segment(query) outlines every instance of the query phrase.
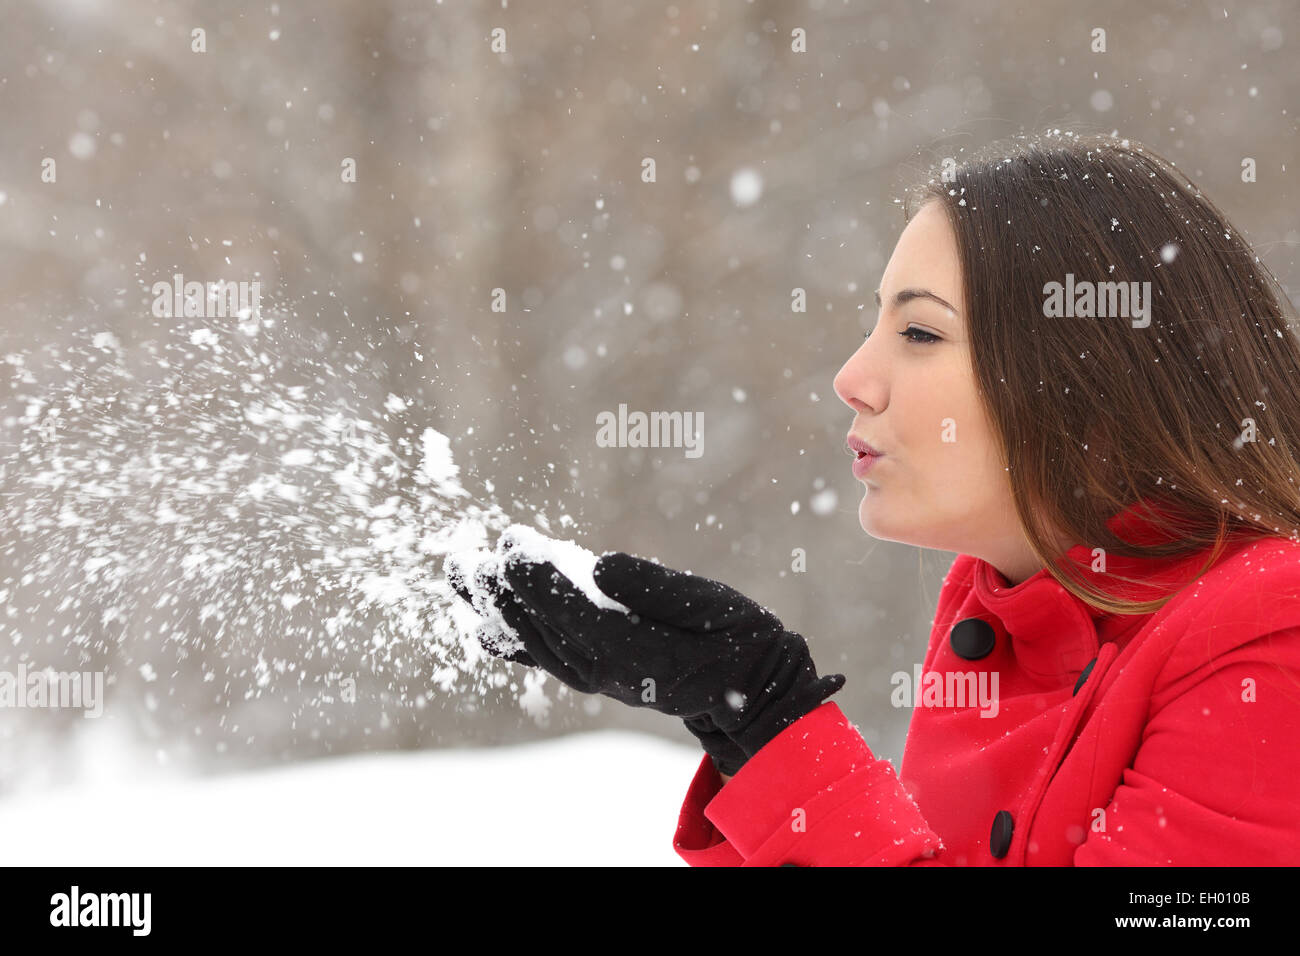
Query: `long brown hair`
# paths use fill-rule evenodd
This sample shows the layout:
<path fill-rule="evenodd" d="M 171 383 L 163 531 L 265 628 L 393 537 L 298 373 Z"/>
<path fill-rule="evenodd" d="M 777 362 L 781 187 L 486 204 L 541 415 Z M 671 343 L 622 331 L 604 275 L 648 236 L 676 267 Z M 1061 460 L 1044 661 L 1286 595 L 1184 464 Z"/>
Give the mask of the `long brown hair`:
<path fill-rule="evenodd" d="M 976 385 L 999 440 L 1025 537 L 1052 576 L 1079 599 L 1111 613 L 1144 614 L 1159 609 L 1172 595 L 1135 602 L 1094 587 L 1073 562 L 1062 562 L 1056 535 L 1136 559 L 1180 557 L 1211 549 L 1197 577 L 1235 542 L 1269 536 L 1300 537 L 1300 344 L 1287 318 L 1295 314 L 1278 282 L 1220 210 L 1171 162 L 1134 141 L 1067 132 L 1036 139 L 1022 137 L 994 144 L 965 159 L 937 162 L 930 179 L 908 188 L 902 209 L 908 221 L 925 201 L 939 200 L 957 237 Z M 1151 283 L 1147 317 L 1047 317 L 1047 284 L 1067 282 L 1067 274 L 1079 281 Z M 1138 546 L 1113 534 L 1106 520 L 1148 499 L 1170 507 L 1140 514 L 1166 543 Z"/>

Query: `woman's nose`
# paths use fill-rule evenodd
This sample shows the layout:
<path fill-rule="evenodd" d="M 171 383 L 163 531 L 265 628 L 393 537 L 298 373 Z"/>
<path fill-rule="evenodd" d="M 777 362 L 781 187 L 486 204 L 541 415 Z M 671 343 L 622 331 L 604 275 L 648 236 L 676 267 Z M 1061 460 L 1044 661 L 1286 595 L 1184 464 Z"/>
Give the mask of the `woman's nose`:
<path fill-rule="evenodd" d="M 855 411 L 862 411 L 868 408 L 878 412 L 883 406 L 884 394 L 883 379 L 871 368 L 869 344 L 869 340 L 864 342 L 857 350 L 842 366 L 833 379 L 833 387 L 838 398 Z"/>

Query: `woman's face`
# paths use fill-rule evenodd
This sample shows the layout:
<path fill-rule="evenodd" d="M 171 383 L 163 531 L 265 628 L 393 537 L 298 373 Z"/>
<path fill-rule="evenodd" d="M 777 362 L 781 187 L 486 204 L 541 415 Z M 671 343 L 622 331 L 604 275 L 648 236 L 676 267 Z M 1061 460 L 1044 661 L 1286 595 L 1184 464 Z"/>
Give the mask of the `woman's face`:
<path fill-rule="evenodd" d="M 977 393 L 967 332 L 956 238 L 938 201 L 926 201 L 903 231 L 880 280 L 880 314 L 869 336 L 836 374 L 833 385 L 838 396 L 856 413 L 849 433 L 883 453 L 859 479 L 865 487 L 858 514 L 862 528 L 874 538 L 983 557 L 1015 584 L 1041 568 L 1021 533 L 1008 476 Z"/>

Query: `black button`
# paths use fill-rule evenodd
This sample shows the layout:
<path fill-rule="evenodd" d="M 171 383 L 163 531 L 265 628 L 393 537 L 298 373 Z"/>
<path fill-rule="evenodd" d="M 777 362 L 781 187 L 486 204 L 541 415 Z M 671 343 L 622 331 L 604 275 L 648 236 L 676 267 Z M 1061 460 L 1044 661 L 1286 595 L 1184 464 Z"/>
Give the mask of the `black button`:
<path fill-rule="evenodd" d="M 993 649 L 996 643 L 996 635 L 992 626 L 987 622 L 978 618 L 968 618 L 956 623 L 950 634 L 950 644 L 954 652 L 960 657 L 967 660 L 978 660 L 988 655 Z"/>
<path fill-rule="evenodd" d="M 990 839 L 990 852 L 996 858 L 1000 859 L 1006 856 L 1010 846 L 1014 827 L 1011 814 L 1006 809 L 997 813 L 994 819 Z"/>
<path fill-rule="evenodd" d="M 1085 682 L 1096 662 L 1098 658 L 1094 657 L 1086 666 L 1079 677 L 1074 688 L 1072 696 L 1077 694 Z"/>
<path fill-rule="evenodd" d="M 799 864 L 792 862 L 784 862 L 779 865 L 783 867 L 788 866 L 799 866 Z"/>

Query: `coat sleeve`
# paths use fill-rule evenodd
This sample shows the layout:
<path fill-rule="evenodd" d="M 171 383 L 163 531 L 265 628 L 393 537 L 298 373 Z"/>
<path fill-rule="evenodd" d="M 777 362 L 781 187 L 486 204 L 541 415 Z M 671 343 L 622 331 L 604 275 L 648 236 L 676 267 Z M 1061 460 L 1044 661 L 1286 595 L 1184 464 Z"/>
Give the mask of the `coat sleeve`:
<path fill-rule="evenodd" d="M 1091 828 L 1072 861 L 1079 866 L 1293 865 L 1300 856 L 1300 831 L 1295 810 L 1300 801 L 1300 633 L 1298 626 L 1247 641 L 1222 654 L 1207 654 L 1201 641 L 1189 641 L 1174 655 L 1151 697 L 1150 711 L 1134 760 L 1098 813 L 1091 813 Z M 941 841 L 928 825 L 887 761 L 877 759 L 834 702 L 828 701 L 781 733 L 742 767 L 725 787 L 707 754 L 691 783 L 674 838 L 674 850 L 691 865 L 947 865 Z"/>
<path fill-rule="evenodd" d="M 725 786 L 706 753 L 687 792 L 674 839 L 674 850 L 693 866 L 852 865 L 944 865 L 936 857 L 943 845 L 936 834 L 932 832 L 888 761 L 876 758 L 858 732 L 833 701 L 827 701 L 780 733 L 742 767 Z"/>
<path fill-rule="evenodd" d="M 744 765 L 725 786 L 710 757 L 705 753 L 687 792 L 674 837 L 674 851 L 692 866 L 777 865 L 945 865 L 942 842 L 927 824 L 888 761 L 878 759 L 835 703 L 829 700 L 787 728 Z M 959 553 L 947 576 L 939 596 L 936 621 L 949 621 L 967 589 L 978 559 Z M 933 639 L 926 655 L 926 668 L 937 649 Z"/>
<path fill-rule="evenodd" d="M 1105 805 L 1091 811 L 1088 833 L 1074 854 L 1074 865 L 1113 866 L 1157 866 L 1295 865 L 1300 858 L 1300 689 L 1300 627 L 1291 627 L 1253 639 L 1207 661 L 1204 640 L 1186 641 L 1171 658 L 1152 698 L 1151 709 L 1135 757 Z"/>

